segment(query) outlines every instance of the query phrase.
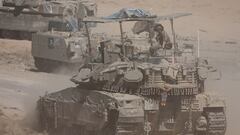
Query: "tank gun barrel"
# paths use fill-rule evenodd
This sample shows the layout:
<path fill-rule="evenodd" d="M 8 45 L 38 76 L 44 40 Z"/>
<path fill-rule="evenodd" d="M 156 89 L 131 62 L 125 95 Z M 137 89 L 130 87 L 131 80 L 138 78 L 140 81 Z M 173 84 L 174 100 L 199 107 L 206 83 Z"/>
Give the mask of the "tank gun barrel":
<path fill-rule="evenodd" d="M 52 13 L 44 13 L 36 11 L 27 11 L 23 10 L 22 9 L 21 14 L 27 14 L 36 15 L 49 16 L 49 17 L 53 16 L 57 16 L 62 17 L 63 15 L 62 14 Z M 15 12 L 15 9 L 7 8 L 9 7 L 3 7 L 5 8 L 0 8 L 0 12 L 3 12 L 10 13 L 8 12 L 13 13 Z"/>
<path fill-rule="evenodd" d="M 44 14 L 42 15 L 50 14 L 53 16 L 60 16 L 57 14 L 62 14 L 62 16 L 70 15 L 74 15 L 78 17 L 76 18 L 82 18 L 89 15 L 90 16 L 94 16 L 96 12 L 96 7 L 95 3 L 80 1 L 82 0 L 66 0 L 68 1 L 60 0 L 55 1 L 51 0 L 4 0 L 0 0 L 0 9 L 6 12 L 9 11 L 13 12 L 15 16 L 17 16 L 24 12 L 25 10 L 32 14 Z"/>
<path fill-rule="evenodd" d="M 40 3 L 44 1 L 40 0 L 2 0 L 4 6 L 19 7 L 35 7 L 39 6 Z"/>

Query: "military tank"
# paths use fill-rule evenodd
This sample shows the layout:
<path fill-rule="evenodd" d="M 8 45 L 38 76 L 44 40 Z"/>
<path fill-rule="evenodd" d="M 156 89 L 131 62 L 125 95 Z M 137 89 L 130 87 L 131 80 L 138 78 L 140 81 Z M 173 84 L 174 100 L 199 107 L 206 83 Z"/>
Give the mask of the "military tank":
<path fill-rule="evenodd" d="M 173 27 L 173 19 L 190 14 L 175 14 L 173 15 L 148 17 L 102 18 L 85 18 L 83 22 L 95 22 L 104 23 L 119 22 L 120 26 L 121 38 L 120 43 L 115 43 L 112 41 L 101 41 L 98 51 L 99 57 L 90 57 L 89 61 L 86 65 L 81 67 L 78 74 L 71 79 L 78 86 L 42 96 L 38 102 L 38 106 L 42 127 L 50 131 L 55 130 L 54 134 L 60 130 L 57 129 L 63 129 L 67 128 L 65 134 L 99 134 L 110 135 L 135 134 L 154 135 L 158 134 L 171 135 L 178 135 L 182 134 L 195 135 L 203 134 L 214 135 L 224 135 L 226 130 L 226 108 L 224 100 L 217 96 L 213 96 L 208 93 L 204 86 L 204 81 L 206 78 L 202 73 L 202 69 L 212 69 L 207 62 L 193 56 L 185 55 L 179 44 L 177 44 Z M 159 49 L 161 55 L 154 56 L 148 51 L 142 51 L 138 52 L 134 49 L 137 45 L 125 38 L 122 26 L 124 22 L 129 21 L 146 22 L 152 25 L 155 21 L 170 20 L 172 28 L 173 38 L 173 44 L 172 48 L 163 48 Z M 91 108 L 100 108 L 105 105 L 105 112 L 100 121 L 96 115 L 99 109 L 91 110 Z M 84 104 L 89 105 L 89 108 L 83 108 Z M 134 103 L 128 109 L 128 103 Z M 107 121 L 103 121 L 103 116 L 107 117 Z M 150 47 L 155 42 L 148 42 Z M 147 41 L 152 40 L 150 35 Z M 69 107 L 69 110 L 62 107 Z M 127 121 L 122 122 L 123 118 Z M 71 119 L 71 123 L 67 122 Z M 124 100 L 125 103 L 120 102 Z"/>
<path fill-rule="evenodd" d="M 68 20 L 72 18 L 76 20 L 80 20 L 86 16 L 95 16 L 97 9 L 96 3 L 94 1 L 74 0 L 66 0 L 68 1 L 60 0 L 16 0 L 0 0 L 0 19 L 1 17 L 0 26 L 0 37 L 4 38 L 17 39 L 31 40 L 32 34 L 38 32 L 45 32 L 51 30 L 52 26 L 56 22 L 60 23 L 64 23 Z"/>

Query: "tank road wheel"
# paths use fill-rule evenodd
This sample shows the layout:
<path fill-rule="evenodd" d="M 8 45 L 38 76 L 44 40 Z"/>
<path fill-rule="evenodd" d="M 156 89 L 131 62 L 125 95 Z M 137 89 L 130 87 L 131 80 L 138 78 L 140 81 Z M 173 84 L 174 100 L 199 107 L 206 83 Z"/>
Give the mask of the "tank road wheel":
<path fill-rule="evenodd" d="M 39 71 L 48 72 L 52 72 L 54 68 L 54 64 L 52 63 L 50 63 L 52 62 L 43 58 L 34 57 L 34 63 L 36 67 Z"/>
<path fill-rule="evenodd" d="M 226 118 L 225 114 L 223 110 L 223 108 L 211 108 L 211 110 L 207 110 L 206 112 L 207 124 L 208 122 L 207 131 L 207 135 L 225 135 L 226 129 Z"/>

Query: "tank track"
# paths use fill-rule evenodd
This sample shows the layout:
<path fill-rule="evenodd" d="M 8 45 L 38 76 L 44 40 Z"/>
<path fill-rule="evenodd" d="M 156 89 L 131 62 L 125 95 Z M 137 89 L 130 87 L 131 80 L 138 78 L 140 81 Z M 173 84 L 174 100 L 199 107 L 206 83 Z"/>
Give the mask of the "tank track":
<path fill-rule="evenodd" d="M 207 133 L 208 131 L 207 135 L 224 135 L 226 130 L 226 117 L 224 112 L 222 111 L 213 111 L 205 113 L 207 114 L 208 128 L 207 128 L 208 130 Z"/>

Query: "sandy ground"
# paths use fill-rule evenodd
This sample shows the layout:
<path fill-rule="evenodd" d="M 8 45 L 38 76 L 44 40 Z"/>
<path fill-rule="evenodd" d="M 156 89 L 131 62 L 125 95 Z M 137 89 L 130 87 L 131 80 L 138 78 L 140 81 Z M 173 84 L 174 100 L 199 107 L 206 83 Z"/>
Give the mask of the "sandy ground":
<path fill-rule="evenodd" d="M 53 74 L 49 74 L 40 72 L 36 72 L 31 55 L 31 43 L 28 41 L 20 41 L 12 40 L 0 39 L 0 43 L 1 47 L 0 52 L 1 57 L 0 58 L 0 135 L 46 135 L 38 133 L 35 129 L 36 125 L 36 115 L 35 111 L 36 103 L 40 96 L 44 95 L 47 92 L 51 92 L 75 85 L 69 81 L 70 76 Z"/>
<path fill-rule="evenodd" d="M 22 70 L 12 70 L 10 71 L 6 70 L 2 71 L 1 69 L 0 74 L 0 132 L 1 135 L 43 135 L 38 133 L 34 130 L 36 127 L 36 102 L 39 98 L 41 96 L 48 92 L 52 92 L 58 90 L 75 85 L 69 81 L 69 76 L 67 76 L 52 74 L 31 72 Z"/>
<path fill-rule="evenodd" d="M 196 37 L 196 33 L 197 29 L 204 29 L 206 32 L 201 33 L 201 56 L 209 59 L 212 64 L 221 71 L 222 76 L 221 80 L 209 79 L 207 82 L 207 87 L 209 91 L 222 95 L 226 99 L 228 123 L 227 135 L 237 135 L 240 131 L 238 124 L 240 120 L 239 118 L 240 110 L 238 104 L 239 100 L 240 76 L 240 41 L 238 36 L 240 35 L 240 9 L 239 7 L 240 1 L 236 0 L 179 0 L 109 0 L 96 0 L 98 4 L 98 10 L 99 16 L 108 15 L 124 7 L 133 7 L 142 8 L 156 14 L 170 14 L 178 12 L 190 12 L 194 14 L 191 16 L 182 18 L 175 21 L 176 33 L 186 36 L 192 37 Z M 31 55 L 31 43 L 27 41 L 6 40 L 0 39 L 0 125 L 0 135 L 37 135 L 38 133 L 32 130 L 31 125 L 35 122 L 33 113 L 35 108 L 35 101 L 47 91 L 55 91 L 74 85 L 69 80 L 70 76 L 43 73 L 30 71 L 34 69 L 33 62 Z M 109 25 L 109 29 L 103 29 L 98 26 L 97 31 L 106 32 L 115 34 L 119 32 L 117 25 Z M 162 22 L 166 28 L 169 33 L 169 27 L 166 22 Z M 124 28 L 130 27 L 132 25 L 125 24 Z"/>

